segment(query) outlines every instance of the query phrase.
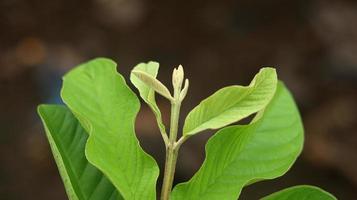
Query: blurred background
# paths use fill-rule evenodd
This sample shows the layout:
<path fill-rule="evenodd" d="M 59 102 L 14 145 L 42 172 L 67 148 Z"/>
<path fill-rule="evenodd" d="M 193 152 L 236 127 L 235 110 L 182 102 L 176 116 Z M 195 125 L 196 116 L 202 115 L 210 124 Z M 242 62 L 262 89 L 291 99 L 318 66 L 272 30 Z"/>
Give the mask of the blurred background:
<path fill-rule="evenodd" d="M 169 86 L 173 67 L 182 64 L 191 84 L 182 112 L 182 118 L 203 99 L 221 87 L 234 84 L 247 85 L 262 66 L 273 66 L 277 68 L 279 76 L 288 86 L 294 95 L 301 111 L 306 131 L 305 149 L 294 166 L 284 177 L 252 185 L 243 190 L 241 199 L 256 199 L 282 188 L 299 184 L 313 184 L 328 190 L 340 199 L 353 200 L 357 198 L 357 2 L 345 0 L 268 0 L 179 1 L 111 0 L 27 0 L 0 0 L 0 194 L 0 200 L 20 200 L 24 199 L 49 200 L 63 200 L 67 198 L 35 107 L 41 103 L 61 103 L 59 96 L 62 75 L 69 69 L 86 60 L 100 56 L 110 57 L 118 63 L 118 70 L 128 80 L 130 69 L 139 62 L 155 60 L 161 63 L 159 79 Z M 204 144 L 211 133 L 195 136 L 181 148 L 176 178 L 176 182 L 188 180 L 204 160 Z M 154 121 L 153 115 L 146 105 L 142 105 L 137 121 L 137 131 L 143 147 L 157 159 L 162 168 L 164 147 Z M 168 125 L 169 104 L 159 97 L 158 103 L 164 114 L 164 120 Z"/>

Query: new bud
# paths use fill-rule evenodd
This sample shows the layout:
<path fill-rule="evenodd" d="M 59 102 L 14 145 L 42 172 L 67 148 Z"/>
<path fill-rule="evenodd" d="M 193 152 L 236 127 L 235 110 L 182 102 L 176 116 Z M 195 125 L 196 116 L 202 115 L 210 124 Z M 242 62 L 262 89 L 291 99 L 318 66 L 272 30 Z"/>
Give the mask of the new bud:
<path fill-rule="evenodd" d="M 179 65 L 177 69 L 176 67 L 173 71 L 172 78 L 172 83 L 175 91 L 177 89 L 179 92 L 181 89 L 184 77 L 184 71 L 182 65 Z"/>
<path fill-rule="evenodd" d="M 185 81 L 184 87 L 181 92 L 180 95 L 180 96 L 179 100 L 182 101 L 183 101 L 183 100 L 186 96 L 188 89 L 189 85 L 189 81 L 187 78 Z"/>

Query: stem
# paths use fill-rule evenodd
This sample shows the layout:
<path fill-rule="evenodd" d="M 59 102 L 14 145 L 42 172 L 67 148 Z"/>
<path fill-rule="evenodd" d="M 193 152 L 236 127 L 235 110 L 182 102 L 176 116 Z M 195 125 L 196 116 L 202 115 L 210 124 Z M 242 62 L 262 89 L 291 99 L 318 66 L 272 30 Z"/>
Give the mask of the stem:
<path fill-rule="evenodd" d="M 182 136 L 175 144 L 174 146 L 175 148 L 179 148 L 190 136 Z"/>
<path fill-rule="evenodd" d="M 184 91 L 181 90 L 183 80 L 184 76 L 184 72 L 181 65 L 176 69 L 174 69 L 172 78 L 172 82 L 174 90 L 174 95 L 171 101 L 171 113 L 170 128 L 170 132 L 168 140 L 168 144 L 166 146 L 166 155 L 164 175 L 162 188 L 161 193 L 161 200 L 169 200 L 173 184 L 176 165 L 178 154 L 179 149 L 181 145 L 185 140 L 187 138 L 183 138 L 177 143 L 176 141 L 177 137 L 180 109 L 181 103 L 185 96 L 187 92 L 188 85 L 188 81 L 186 78 Z"/>
<path fill-rule="evenodd" d="M 172 146 L 168 146 L 166 153 L 165 169 L 164 173 L 164 177 L 162 189 L 161 194 L 161 200 L 169 200 L 169 198 L 171 191 L 174 179 L 174 175 L 176 166 L 176 163 L 178 155 L 178 149 L 173 148 Z"/>
<path fill-rule="evenodd" d="M 159 130 L 163 139 L 166 149 L 167 148 L 169 143 L 169 139 L 165 129 L 165 126 L 160 126 L 163 124 L 161 118 L 162 117 L 158 118 L 157 119 L 157 124 L 159 128 Z"/>
<path fill-rule="evenodd" d="M 167 146 L 166 151 L 166 156 L 165 167 L 164 176 L 161 194 L 161 200 L 169 200 L 169 198 L 173 184 L 174 176 L 176 165 L 178 154 L 179 146 L 175 145 L 177 137 L 179 115 L 181 103 L 178 99 L 178 95 L 175 91 L 175 101 L 172 101 L 171 114 L 170 132 L 169 143 Z"/>
<path fill-rule="evenodd" d="M 172 102 L 171 116 L 170 129 L 169 142 L 170 144 L 174 144 L 176 142 L 178 129 L 179 115 L 181 103 L 179 101 L 178 103 L 174 102 L 173 104 Z"/>

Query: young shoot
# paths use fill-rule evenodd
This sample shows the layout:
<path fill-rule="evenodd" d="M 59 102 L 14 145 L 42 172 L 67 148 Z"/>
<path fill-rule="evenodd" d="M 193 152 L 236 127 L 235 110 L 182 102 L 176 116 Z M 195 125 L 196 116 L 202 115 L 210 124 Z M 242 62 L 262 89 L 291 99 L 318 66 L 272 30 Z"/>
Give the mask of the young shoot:
<path fill-rule="evenodd" d="M 69 200 L 155 200 L 158 196 L 162 200 L 235 200 L 239 198 L 243 188 L 260 181 L 278 178 L 289 170 L 302 151 L 304 139 L 303 127 L 300 115 L 292 95 L 284 84 L 278 80 L 276 69 L 269 67 L 262 68 L 247 86 L 234 85 L 225 87 L 217 91 L 194 107 L 185 118 L 182 130 L 178 127 L 182 102 L 188 94 L 189 82 L 181 65 L 174 69 L 172 75 L 172 91 L 156 78 L 160 65 L 156 62 L 140 63 L 131 70 L 130 81 L 136 88 L 141 98 L 152 111 L 155 117 L 158 130 L 165 144 L 166 153 L 161 194 L 157 196 L 156 185 L 159 174 L 159 167 L 154 159 L 142 149 L 135 133 L 135 120 L 140 108 L 139 98 L 128 86 L 123 76 L 119 73 L 115 62 L 106 58 L 98 58 L 81 64 L 70 71 L 63 77 L 61 96 L 65 105 L 39 105 L 38 112 L 44 125 L 47 137 L 67 193 Z M 173 185 L 178 153 L 183 143 L 192 137 L 208 129 L 217 130 L 207 142 L 205 149 L 205 159 L 198 171 L 186 182 Z M 282 190 L 262 198 L 266 200 L 313 200 L 317 199 L 334 200 L 334 196 L 315 186 L 300 185 Z M 155 94 L 163 95 L 171 105 L 170 123 L 168 127 L 163 122 L 161 112 L 155 100 Z M 250 123 L 242 125 L 231 125 L 250 116 L 254 116 Z"/>

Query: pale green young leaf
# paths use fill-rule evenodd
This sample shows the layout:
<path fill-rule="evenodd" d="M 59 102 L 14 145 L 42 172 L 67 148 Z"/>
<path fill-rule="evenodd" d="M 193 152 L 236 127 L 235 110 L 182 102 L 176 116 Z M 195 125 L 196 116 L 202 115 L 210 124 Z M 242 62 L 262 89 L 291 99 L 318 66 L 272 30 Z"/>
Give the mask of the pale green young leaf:
<path fill-rule="evenodd" d="M 180 94 L 179 100 L 182 102 L 186 96 L 188 91 L 189 84 L 189 80 L 187 79 L 185 79 L 184 87 L 183 88 Z"/>
<path fill-rule="evenodd" d="M 155 96 L 155 90 L 141 80 L 132 72 L 130 76 L 130 79 L 133 84 L 139 91 L 141 98 L 146 102 L 153 112 L 156 118 L 157 123 L 159 128 L 162 135 L 165 135 L 162 137 L 167 137 L 166 134 L 166 130 L 165 126 L 162 121 L 162 117 L 161 112 L 156 103 Z M 149 74 L 154 78 L 158 77 L 157 76 L 158 71 L 159 67 L 159 63 L 150 61 L 152 62 L 145 63 L 141 63 L 135 66 L 132 71 L 142 71 L 148 74 Z"/>
<path fill-rule="evenodd" d="M 132 73 L 139 79 L 148 86 L 153 89 L 158 93 L 166 98 L 170 100 L 173 100 L 173 98 L 168 90 L 165 85 L 164 85 L 158 80 L 150 74 L 140 70 L 133 70 Z"/>
<path fill-rule="evenodd" d="M 246 117 L 263 109 L 269 102 L 275 93 L 277 82 L 277 77 L 275 69 L 271 68 L 262 68 L 252 81 L 249 86 L 231 86 L 223 88 L 204 100 L 189 113 L 185 120 L 183 131 L 183 135 L 193 135 L 201 131 L 208 129 L 217 129 L 238 121 Z"/>
<path fill-rule="evenodd" d="M 121 200 L 123 199 L 120 194 L 108 179 L 96 168 L 88 162 L 85 156 L 85 145 L 87 141 L 88 135 L 70 111 L 66 107 L 57 105 L 42 105 L 38 107 L 38 112 L 43 122 L 48 140 L 66 190 L 69 200 Z"/>
<path fill-rule="evenodd" d="M 301 152 L 303 145 L 303 128 L 299 113 L 292 97 L 283 84 L 279 83 L 278 88 L 273 99 L 265 109 L 263 114 L 252 123 L 248 125 L 237 125 L 224 128 L 211 137 L 206 146 L 206 157 L 204 162 L 200 169 L 188 182 L 177 185 L 174 189 L 172 195 L 172 200 L 198 200 L 202 199 L 219 200 L 236 200 L 245 185 L 266 179 L 272 179 L 280 176 L 287 172 Z"/>
<path fill-rule="evenodd" d="M 338 199 L 331 194 L 319 188 L 314 186 L 305 185 L 301 185 L 299 186 L 295 186 L 276 192 L 261 199 L 262 200 L 336 200 Z"/>
<path fill-rule="evenodd" d="M 90 163 L 102 171 L 119 191 L 125 200 L 130 200 L 143 199 L 152 200 L 156 198 L 156 182 L 159 173 L 159 169 L 154 159 L 142 150 L 135 135 L 134 126 L 135 119 L 140 107 L 139 100 L 126 84 L 124 79 L 116 70 L 116 65 L 112 60 L 103 58 L 92 60 L 77 67 L 64 76 L 61 94 L 63 100 L 80 122 L 81 124 L 89 134 L 89 138 L 86 147 L 86 156 Z"/>

